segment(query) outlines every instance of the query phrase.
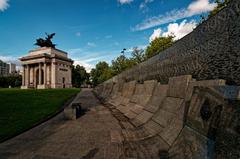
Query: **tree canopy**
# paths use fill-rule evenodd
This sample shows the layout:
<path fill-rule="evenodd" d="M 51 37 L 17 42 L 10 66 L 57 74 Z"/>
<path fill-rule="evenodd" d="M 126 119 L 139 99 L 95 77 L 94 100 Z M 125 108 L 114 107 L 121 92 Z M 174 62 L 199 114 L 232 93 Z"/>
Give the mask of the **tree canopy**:
<path fill-rule="evenodd" d="M 17 74 L 16 75 L 4 76 L 0 76 L 0 88 L 8 88 L 9 86 L 14 87 L 20 87 L 22 84 L 22 76 Z"/>
<path fill-rule="evenodd" d="M 79 87 L 77 88 L 81 87 L 82 84 L 87 83 L 89 82 L 89 78 L 90 76 L 86 71 L 84 67 L 79 65 L 75 65 L 77 66 L 73 66 L 72 69 L 72 85 L 75 87 Z"/>
<path fill-rule="evenodd" d="M 111 78 L 112 76 L 112 70 L 110 68 L 108 63 L 104 61 L 102 61 L 97 64 L 95 69 L 92 69 L 90 75 L 91 73 L 91 77 L 93 85 L 96 86 L 96 85 L 101 83 Z"/>
<path fill-rule="evenodd" d="M 172 46 L 172 45 L 174 41 L 173 38 L 174 40 L 174 36 L 170 36 L 166 37 L 160 37 L 153 40 L 147 48 L 146 51 L 146 57 L 147 59 L 158 54 L 162 51 L 171 46 Z"/>
<path fill-rule="evenodd" d="M 209 17 L 214 16 L 216 14 L 225 7 L 227 6 L 227 4 L 232 0 L 215 0 L 215 3 L 217 3 L 217 6 L 209 13 Z"/>

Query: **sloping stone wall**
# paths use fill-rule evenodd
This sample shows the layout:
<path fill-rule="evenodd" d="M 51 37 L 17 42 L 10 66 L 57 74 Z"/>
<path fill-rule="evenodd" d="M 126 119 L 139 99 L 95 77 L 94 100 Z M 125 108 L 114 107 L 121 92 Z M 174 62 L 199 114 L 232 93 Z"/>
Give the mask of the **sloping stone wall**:
<path fill-rule="evenodd" d="M 116 93 L 116 87 L 120 87 L 118 83 L 112 84 L 106 83 L 100 88 L 95 90 L 96 94 L 100 96 L 119 121 L 124 128 L 122 131 L 124 142 L 129 144 L 133 142 L 137 145 L 144 145 L 151 149 L 156 150 L 149 153 L 147 153 L 157 157 L 157 150 L 167 152 L 172 159 L 214 159 L 212 158 L 220 159 L 226 158 L 237 159 L 240 157 L 240 104 L 240 87 L 226 85 L 226 80 L 210 80 L 198 81 L 190 75 L 184 75 L 170 78 L 168 84 L 157 83 L 157 80 L 146 81 L 142 84 L 135 81 L 127 82 L 123 84 L 123 88 Z M 151 147 L 152 142 L 158 145 L 157 147 Z M 108 89 L 114 90 L 110 94 Z"/>
<path fill-rule="evenodd" d="M 145 150 L 151 150 L 147 157 L 152 158 L 156 158 L 160 155 L 156 152 L 163 152 L 173 159 L 210 159 L 214 158 L 219 159 L 223 159 L 227 158 L 236 159 L 240 158 L 240 72 L 240 0 L 232 0 L 230 4 L 216 15 L 199 26 L 191 33 L 175 43 L 174 45 L 156 56 L 124 72 L 101 84 L 95 88 L 95 92 L 112 112 L 114 116 L 118 119 L 123 128 L 122 133 L 124 140 L 124 144 L 130 146 L 131 150 L 139 147 Z M 125 154 L 130 158 L 132 157 L 129 152 Z"/>
<path fill-rule="evenodd" d="M 191 33 L 180 40 L 175 42 L 173 46 L 165 50 L 158 55 L 116 76 L 110 80 L 117 81 L 130 81 L 134 80 L 138 81 L 153 80 L 157 80 L 163 83 L 167 83 L 169 78 L 171 77 L 183 75 L 191 75 L 198 80 L 221 79 L 225 79 L 229 85 L 240 85 L 240 0 L 233 0 L 230 4 L 216 15 L 210 18 L 201 24 Z"/>

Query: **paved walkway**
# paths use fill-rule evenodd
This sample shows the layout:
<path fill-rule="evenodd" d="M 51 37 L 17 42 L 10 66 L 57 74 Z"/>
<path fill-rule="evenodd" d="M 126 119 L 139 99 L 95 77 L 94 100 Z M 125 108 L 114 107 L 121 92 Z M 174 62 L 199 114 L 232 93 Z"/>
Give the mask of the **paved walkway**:
<path fill-rule="evenodd" d="M 84 90 L 77 96 L 76 100 L 82 103 L 83 107 L 89 108 L 85 115 L 76 120 L 65 120 L 63 113 L 33 129 L 18 136 L 4 143 L 0 144 L 0 159 L 70 159 L 84 159 L 99 158 L 97 159 L 106 158 L 112 159 L 119 158 L 124 158 L 122 145 L 121 128 L 118 121 L 114 118 L 109 110 L 99 103 L 99 102 L 92 93 L 91 90 Z"/>

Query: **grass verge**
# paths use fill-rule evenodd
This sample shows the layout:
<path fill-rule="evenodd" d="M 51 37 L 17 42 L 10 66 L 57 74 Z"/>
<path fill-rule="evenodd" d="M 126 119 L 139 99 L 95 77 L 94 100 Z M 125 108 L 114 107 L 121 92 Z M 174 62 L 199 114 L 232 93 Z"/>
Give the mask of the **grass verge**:
<path fill-rule="evenodd" d="M 54 114 L 63 107 L 64 103 L 70 98 L 77 94 L 81 90 L 72 88 L 74 89 L 60 89 L 38 90 L 32 90 L 10 89 L 0 89 L 0 143 L 6 139 L 22 132 L 30 128 L 35 124 L 44 119 Z"/>

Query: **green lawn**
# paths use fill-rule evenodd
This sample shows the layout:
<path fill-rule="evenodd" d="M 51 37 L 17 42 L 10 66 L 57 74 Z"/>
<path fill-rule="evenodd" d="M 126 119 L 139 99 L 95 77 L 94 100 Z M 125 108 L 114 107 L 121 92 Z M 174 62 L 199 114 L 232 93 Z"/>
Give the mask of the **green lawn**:
<path fill-rule="evenodd" d="M 31 90 L 9 89 L 0 89 L 0 142 L 7 138 L 11 137 L 31 127 L 35 124 L 47 117 L 54 114 L 60 109 L 61 109 L 65 102 L 71 97 L 77 94 L 81 90 L 77 89 L 60 89 L 38 90 Z"/>

